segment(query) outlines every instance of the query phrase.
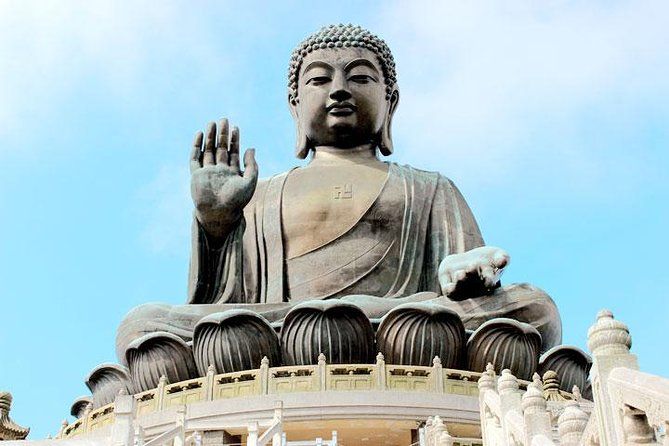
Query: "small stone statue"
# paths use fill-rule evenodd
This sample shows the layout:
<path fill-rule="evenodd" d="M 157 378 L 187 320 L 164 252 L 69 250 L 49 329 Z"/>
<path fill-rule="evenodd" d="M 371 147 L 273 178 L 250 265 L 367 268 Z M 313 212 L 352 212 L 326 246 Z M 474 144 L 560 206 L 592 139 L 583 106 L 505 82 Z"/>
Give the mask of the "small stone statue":
<path fill-rule="evenodd" d="M 387 346 L 388 354 L 430 364 L 435 354 L 417 352 L 419 346 L 449 341 L 449 346 L 431 346 L 443 357 L 445 348 L 453 348 L 452 367 L 464 365 L 465 329 L 474 330 L 490 319 L 505 317 L 504 325 L 497 324 L 494 333 L 510 333 L 505 340 L 512 350 L 519 343 L 535 356 L 561 342 L 561 324 L 557 308 L 547 293 L 526 284 L 501 287 L 499 279 L 510 258 L 504 250 L 485 245 L 471 210 L 454 183 L 442 175 L 380 160 L 393 152 L 391 122 L 400 100 L 394 59 L 385 41 L 356 25 L 327 26 L 303 41 L 291 56 L 287 97 L 297 130 L 296 156 L 310 161 L 305 165 L 260 181 L 253 148 L 246 151 L 240 168 L 240 131 L 225 119 L 196 134 L 190 158 L 192 197 L 195 205 L 188 305 L 147 304 L 131 311 L 122 323 L 117 336 L 117 351 L 121 361 L 140 356 L 138 350 L 153 349 L 150 357 L 160 358 L 157 339 L 164 335 L 171 348 L 182 348 L 174 335 L 183 340 L 184 348 L 193 348 L 198 370 L 206 370 L 212 361 L 219 374 L 263 356 L 286 363 L 316 362 L 320 352 L 330 361 L 374 361 L 377 344 Z M 417 339 L 408 318 L 417 318 L 423 331 L 435 339 Z M 245 348 L 227 348 L 241 338 Z M 258 336 L 236 336 L 247 329 Z M 331 339 L 338 338 L 339 347 L 332 349 Z M 185 380 L 193 366 L 182 369 Z M 234 351 L 233 358 L 225 357 L 224 351 Z M 159 376 L 157 371 L 147 371 L 145 375 Z"/>

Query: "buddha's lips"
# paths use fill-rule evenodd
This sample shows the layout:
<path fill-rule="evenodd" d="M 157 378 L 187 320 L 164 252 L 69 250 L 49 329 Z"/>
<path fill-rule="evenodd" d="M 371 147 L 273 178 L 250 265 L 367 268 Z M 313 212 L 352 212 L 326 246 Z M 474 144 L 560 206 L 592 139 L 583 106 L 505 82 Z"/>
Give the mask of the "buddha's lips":
<path fill-rule="evenodd" d="M 339 103 L 335 103 L 330 105 L 325 109 L 331 114 L 337 116 L 341 116 L 348 115 L 353 113 L 357 110 L 356 106 L 350 103 L 346 102 L 341 102 Z"/>

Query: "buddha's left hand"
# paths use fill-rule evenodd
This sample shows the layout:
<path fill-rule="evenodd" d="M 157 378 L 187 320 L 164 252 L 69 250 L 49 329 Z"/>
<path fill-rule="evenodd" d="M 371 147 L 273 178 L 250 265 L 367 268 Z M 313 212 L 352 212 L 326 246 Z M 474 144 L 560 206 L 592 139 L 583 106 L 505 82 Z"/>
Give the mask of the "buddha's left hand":
<path fill-rule="evenodd" d="M 446 256 L 439 265 L 438 276 L 443 295 L 453 300 L 461 300 L 489 294 L 500 285 L 500 278 L 504 268 L 508 265 L 510 258 L 507 252 L 499 248 L 491 246 L 484 246 L 462 253 Z"/>

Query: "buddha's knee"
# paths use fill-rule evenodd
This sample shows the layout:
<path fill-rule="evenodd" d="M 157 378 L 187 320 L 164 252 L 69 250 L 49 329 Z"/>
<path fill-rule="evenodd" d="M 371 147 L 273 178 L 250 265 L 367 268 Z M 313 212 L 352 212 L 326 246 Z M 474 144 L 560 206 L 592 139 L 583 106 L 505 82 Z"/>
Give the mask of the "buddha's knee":
<path fill-rule="evenodd" d="M 116 351 L 118 359 L 126 365 L 126 351 L 131 343 L 136 340 L 149 333 L 161 331 L 172 332 L 169 328 L 169 324 L 165 323 L 165 318 L 169 313 L 172 306 L 168 304 L 158 303 L 148 303 L 136 307 L 129 311 L 123 319 L 117 331 L 116 342 Z"/>
<path fill-rule="evenodd" d="M 556 305 L 550 296 L 541 289 L 529 284 L 523 283 L 509 285 L 498 288 L 490 295 L 473 298 L 457 302 L 450 301 L 445 305 L 456 310 L 464 320 L 466 329 L 475 330 L 485 322 L 497 318 L 509 318 L 532 325 L 541 335 L 541 351 L 545 351 L 554 346 L 560 344 L 562 336 L 562 329 L 560 316 Z"/>
<path fill-rule="evenodd" d="M 562 339 L 562 327 L 560 314 L 556 304 L 550 296 L 543 290 L 530 284 L 524 283 L 502 287 L 500 291 L 508 297 L 511 302 L 517 302 L 513 309 L 503 317 L 509 317 L 529 324 L 538 330 L 541 335 L 542 339 L 541 351 L 545 351 L 561 343 Z"/>

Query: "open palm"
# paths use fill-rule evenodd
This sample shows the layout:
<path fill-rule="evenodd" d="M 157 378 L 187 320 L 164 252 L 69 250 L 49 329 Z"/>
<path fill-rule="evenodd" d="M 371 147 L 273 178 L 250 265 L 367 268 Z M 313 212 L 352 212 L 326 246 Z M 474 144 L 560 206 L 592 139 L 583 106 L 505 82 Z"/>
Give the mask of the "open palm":
<path fill-rule="evenodd" d="M 229 232 L 240 218 L 244 208 L 252 197 L 257 183 L 258 169 L 254 155 L 256 149 L 247 149 L 244 154 L 244 171 L 240 171 L 239 146 L 239 130 L 235 126 L 230 133 L 227 119 L 222 119 L 217 127 L 215 123 L 210 123 L 205 136 L 201 131 L 195 135 L 190 163 L 191 177 L 191 192 L 196 210 L 196 216 L 207 232 L 215 237 L 223 237 Z"/>

